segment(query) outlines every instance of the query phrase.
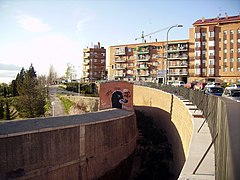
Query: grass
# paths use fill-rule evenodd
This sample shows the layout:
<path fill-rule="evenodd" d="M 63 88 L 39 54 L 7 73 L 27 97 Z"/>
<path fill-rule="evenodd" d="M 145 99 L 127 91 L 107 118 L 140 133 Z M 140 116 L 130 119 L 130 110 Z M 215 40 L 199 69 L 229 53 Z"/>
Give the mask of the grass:
<path fill-rule="evenodd" d="M 74 104 L 75 103 L 69 100 L 69 99 L 62 96 L 58 96 L 60 99 L 64 107 L 65 112 L 68 114 L 69 114 L 70 109 Z"/>

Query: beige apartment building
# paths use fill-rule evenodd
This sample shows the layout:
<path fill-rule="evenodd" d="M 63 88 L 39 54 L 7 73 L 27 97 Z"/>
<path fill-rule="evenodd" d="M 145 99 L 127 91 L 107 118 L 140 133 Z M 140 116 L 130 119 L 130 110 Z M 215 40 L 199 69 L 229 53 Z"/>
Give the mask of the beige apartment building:
<path fill-rule="evenodd" d="M 82 79 L 83 77 L 84 82 L 90 82 L 94 81 L 101 80 L 105 79 L 106 75 L 106 50 L 105 48 L 100 46 L 100 43 L 97 44 L 99 45 L 93 45 L 93 47 L 89 48 L 88 46 L 87 48 L 83 50 L 83 74 Z"/>
<path fill-rule="evenodd" d="M 225 17 L 219 17 L 208 19 L 203 18 L 193 23 L 193 28 L 190 28 L 189 47 L 189 81 L 207 81 L 230 82 L 240 82 L 240 16 L 229 16 L 225 15 Z"/>
<path fill-rule="evenodd" d="M 114 46 L 109 47 L 108 75 L 108 79 L 131 81 L 138 81 L 155 82 L 164 83 L 166 78 L 170 81 L 182 80 L 186 82 L 188 75 L 187 68 L 188 70 L 188 40 L 180 40 L 176 41 L 168 41 L 168 52 L 165 49 L 167 43 L 165 41 L 161 42 L 154 42 L 134 44 L 129 44 Z M 168 66 L 166 66 L 166 61 L 168 61 Z"/>

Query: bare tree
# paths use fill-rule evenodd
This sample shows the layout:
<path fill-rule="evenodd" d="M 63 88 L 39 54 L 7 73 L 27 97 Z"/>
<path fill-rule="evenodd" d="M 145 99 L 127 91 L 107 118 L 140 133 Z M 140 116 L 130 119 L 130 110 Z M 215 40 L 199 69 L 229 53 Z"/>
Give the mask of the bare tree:
<path fill-rule="evenodd" d="M 48 75 L 47 80 L 49 84 L 54 84 L 56 82 L 57 78 L 57 73 L 53 65 L 51 64 L 49 68 L 49 72 Z"/>

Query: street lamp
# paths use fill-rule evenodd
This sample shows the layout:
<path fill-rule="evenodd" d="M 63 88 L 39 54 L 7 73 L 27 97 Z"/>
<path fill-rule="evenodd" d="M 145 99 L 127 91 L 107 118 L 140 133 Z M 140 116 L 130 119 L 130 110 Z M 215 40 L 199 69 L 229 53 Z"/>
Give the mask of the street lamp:
<path fill-rule="evenodd" d="M 172 26 L 168 29 L 167 34 L 166 49 L 166 66 L 165 81 L 166 86 L 167 84 L 167 75 L 169 70 L 168 63 L 168 35 L 170 30 L 175 27 L 183 27 L 183 25 L 177 24 Z"/>

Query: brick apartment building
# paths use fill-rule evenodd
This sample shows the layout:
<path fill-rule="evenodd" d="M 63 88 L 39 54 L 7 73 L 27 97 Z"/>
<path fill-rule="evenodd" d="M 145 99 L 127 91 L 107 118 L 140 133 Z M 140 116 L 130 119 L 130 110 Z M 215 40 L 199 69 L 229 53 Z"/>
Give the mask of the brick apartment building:
<path fill-rule="evenodd" d="M 108 74 L 109 79 L 133 81 L 147 81 L 164 83 L 166 76 L 168 82 L 179 80 L 187 82 L 198 81 L 236 82 L 240 82 L 240 16 L 227 16 L 223 17 L 219 17 L 208 19 L 203 18 L 193 23 L 193 27 L 189 31 L 189 40 L 168 41 L 168 50 L 165 49 L 166 45 L 166 41 L 135 44 L 128 44 L 109 47 Z M 168 61 L 168 65 L 166 68 L 166 61 Z M 166 70 L 168 70 L 166 75 Z"/>
<path fill-rule="evenodd" d="M 84 49 L 83 52 L 83 77 L 84 82 L 89 82 L 98 80 L 102 80 L 105 78 L 106 74 L 106 50 L 105 48 L 100 46 L 100 43 L 97 44 L 99 45 L 94 45 L 93 47 Z"/>
<path fill-rule="evenodd" d="M 167 53 L 165 52 L 166 42 L 154 42 L 135 44 L 129 44 L 109 47 L 109 57 L 108 76 L 110 79 L 132 81 L 137 81 L 158 82 L 162 83 L 165 82 L 166 63 L 166 53 L 168 55 L 168 66 L 169 72 L 167 75 L 168 81 L 182 80 L 187 81 L 187 77 L 188 75 L 187 71 L 188 65 L 188 40 L 180 40 L 176 41 L 168 41 L 168 49 Z"/>
<path fill-rule="evenodd" d="M 240 16 L 226 16 L 224 17 L 219 17 L 208 19 L 203 18 L 193 23 L 193 28 L 190 28 L 190 35 L 189 40 L 190 44 L 189 59 L 189 81 L 199 80 L 206 81 L 233 82 L 240 82 Z"/>

